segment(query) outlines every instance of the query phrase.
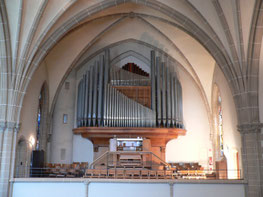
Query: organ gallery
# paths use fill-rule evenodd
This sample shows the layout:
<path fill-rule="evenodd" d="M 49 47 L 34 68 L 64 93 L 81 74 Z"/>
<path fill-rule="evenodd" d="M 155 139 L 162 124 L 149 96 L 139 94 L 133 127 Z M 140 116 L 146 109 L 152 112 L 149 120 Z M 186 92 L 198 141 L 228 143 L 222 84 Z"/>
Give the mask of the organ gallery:
<path fill-rule="evenodd" d="M 114 139 L 127 138 L 121 143 L 118 139 L 113 150 L 152 151 L 159 157 L 165 160 L 165 149 L 166 145 L 171 139 L 175 139 L 180 135 L 186 135 L 183 122 L 182 95 L 182 88 L 178 79 L 175 64 L 162 54 L 157 55 L 155 51 L 150 51 L 151 56 L 148 72 L 135 63 L 128 63 L 120 67 L 111 63 L 109 51 L 108 49 L 101 54 L 89 65 L 82 69 L 82 76 L 78 82 L 77 89 L 77 128 L 73 129 L 75 134 L 81 134 L 82 137 L 90 139 L 94 145 L 94 151 L 100 152 L 101 147 L 105 147 L 114 146 L 109 142 Z M 130 139 L 134 139 L 134 143 L 129 143 Z M 139 149 L 135 148 L 137 144 L 140 144 Z M 139 142 L 136 138 L 141 139 Z M 96 156 L 100 157 L 100 153 Z"/>

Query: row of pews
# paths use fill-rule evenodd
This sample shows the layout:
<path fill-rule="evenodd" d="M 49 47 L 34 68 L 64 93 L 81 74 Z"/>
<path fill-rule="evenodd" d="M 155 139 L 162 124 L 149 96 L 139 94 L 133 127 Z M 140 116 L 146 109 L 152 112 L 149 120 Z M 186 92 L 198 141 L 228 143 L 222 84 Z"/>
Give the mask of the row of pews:
<path fill-rule="evenodd" d="M 93 169 L 89 169 L 88 162 L 75 162 L 71 164 L 55 164 L 49 163 L 45 164 L 45 168 L 38 172 L 35 177 L 57 177 L 73 178 L 77 177 L 92 178 L 105 178 L 128 179 L 212 179 L 216 178 L 210 173 L 206 173 L 202 166 L 197 163 L 170 163 L 171 167 L 169 170 L 163 168 L 155 169 L 132 167 L 116 167 L 108 168 L 105 166 L 98 166 L 98 168 Z"/>
<path fill-rule="evenodd" d="M 171 166 L 173 171 L 174 171 L 174 177 L 177 179 L 215 179 L 215 177 L 213 173 L 212 174 L 204 170 L 204 168 L 198 163 L 170 163 Z"/>
<path fill-rule="evenodd" d="M 85 171 L 88 167 L 88 162 L 74 162 L 71 164 L 62 164 L 54 163 L 56 164 L 49 163 L 45 164 L 45 170 L 44 175 L 45 173 L 46 177 L 66 177 L 70 178 L 81 177 L 84 175 Z"/>
<path fill-rule="evenodd" d="M 108 178 L 127 179 L 172 179 L 173 177 L 173 171 L 171 170 L 152 170 L 146 169 L 126 168 L 112 168 L 110 169 L 86 169 L 84 177 L 87 178 Z"/>

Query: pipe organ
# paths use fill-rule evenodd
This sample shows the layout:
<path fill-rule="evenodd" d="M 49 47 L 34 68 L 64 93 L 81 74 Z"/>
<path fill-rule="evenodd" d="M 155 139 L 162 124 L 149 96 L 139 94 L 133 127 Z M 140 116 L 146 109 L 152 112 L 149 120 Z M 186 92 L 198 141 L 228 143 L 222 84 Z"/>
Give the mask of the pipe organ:
<path fill-rule="evenodd" d="M 155 55 L 155 51 L 151 51 L 151 63 L 150 67 L 151 73 L 147 73 L 138 66 L 134 64 L 127 64 L 121 68 L 114 65 L 110 65 L 109 51 L 107 50 L 104 55 L 100 55 L 98 60 L 86 70 L 78 84 L 77 103 L 77 127 L 142 127 L 165 128 L 184 128 L 183 123 L 182 96 L 182 89 L 173 66 L 166 60 L 162 61 L 161 57 Z"/>

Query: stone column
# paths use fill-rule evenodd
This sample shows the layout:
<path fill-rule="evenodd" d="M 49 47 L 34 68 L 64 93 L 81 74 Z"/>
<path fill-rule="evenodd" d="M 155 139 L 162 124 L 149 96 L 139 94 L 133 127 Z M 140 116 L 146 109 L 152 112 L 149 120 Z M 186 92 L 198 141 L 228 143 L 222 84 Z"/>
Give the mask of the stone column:
<path fill-rule="evenodd" d="M 246 196 L 249 197 L 262 197 L 263 193 L 262 192 L 262 181 L 261 162 L 262 158 L 260 140 L 260 132 L 262 125 L 263 124 L 245 124 L 238 126 L 238 128 L 239 132 L 240 130 L 242 141 L 242 154 L 244 179 L 248 181 L 248 185 L 246 187 Z"/>
<path fill-rule="evenodd" d="M 173 197 L 174 195 L 174 183 L 172 182 L 169 183 L 170 189 L 170 197 Z"/>
<path fill-rule="evenodd" d="M 89 186 L 90 182 L 89 181 L 85 181 L 84 183 L 86 187 L 86 191 L 85 194 L 86 192 L 86 197 L 90 196 L 89 195 Z"/>
<path fill-rule="evenodd" d="M 109 140 L 109 151 L 112 152 L 116 152 L 117 150 L 117 138 L 115 137 Z M 117 156 L 116 154 L 112 154 L 112 159 L 114 167 L 115 166 L 117 166 Z M 108 166 L 108 162 L 109 162 L 107 158 L 107 164 Z"/>
<path fill-rule="evenodd" d="M 2 154 L 3 140 L 3 136 L 5 128 L 6 127 L 4 122 L 0 122 L 0 170 L 1 168 L 1 162 Z"/>
<path fill-rule="evenodd" d="M 0 164 L 0 196 L 3 197 L 8 197 L 9 195 L 9 189 L 10 185 L 9 182 L 11 178 L 13 178 L 14 173 L 15 155 L 16 140 L 16 136 L 18 129 L 18 127 L 16 123 L 11 123 L 7 122 L 4 127 L 2 123 L 0 129 L 0 130 L 2 134 L 2 142 L 1 147 L 2 147 Z"/>

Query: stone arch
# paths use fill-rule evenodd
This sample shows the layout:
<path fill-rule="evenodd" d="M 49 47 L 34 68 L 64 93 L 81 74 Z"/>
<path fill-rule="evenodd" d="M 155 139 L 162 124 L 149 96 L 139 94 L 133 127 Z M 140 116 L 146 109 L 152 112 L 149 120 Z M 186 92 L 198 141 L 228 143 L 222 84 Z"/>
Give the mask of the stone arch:
<path fill-rule="evenodd" d="M 12 76 L 8 73 L 11 66 L 11 53 L 10 38 L 8 24 L 8 20 L 6 8 L 4 1 L 0 1 L 0 38 L 1 42 L 0 55 L 0 78 L 2 79 L 0 82 L 0 105 L 0 115 L 2 119 L 0 119 L 3 122 L 8 121 L 7 111 L 8 111 L 7 106 L 6 104 L 11 101 L 6 97 L 10 92 L 6 90 L 8 90 L 10 84 L 8 83 L 11 79 Z M 0 146 L 0 150 L 1 152 L 1 148 Z"/>
<path fill-rule="evenodd" d="M 150 60 L 145 57 L 142 55 L 132 50 L 131 50 L 123 53 L 113 59 L 112 60 L 110 64 L 113 65 L 118 65 L 116 66 L 120 67 L 125 64 L 130 60 L 134 61 L 136 63 L 140 64 L 144 69 L 146 71 L 149 73 L 150 73 Z"/>

